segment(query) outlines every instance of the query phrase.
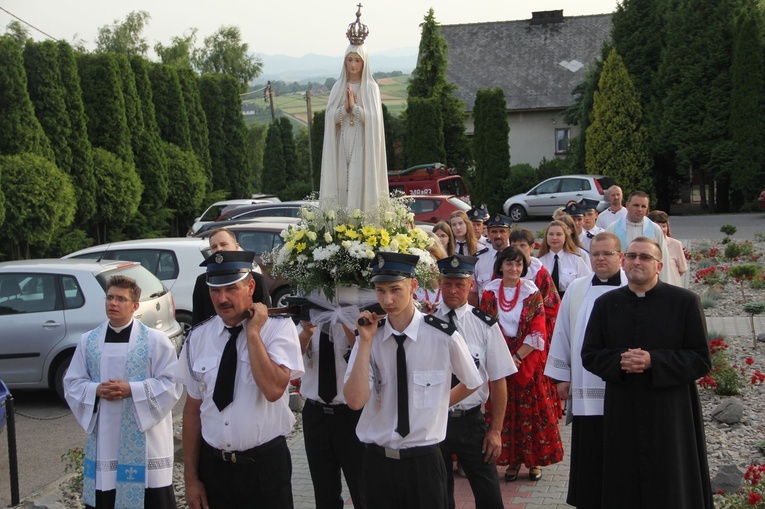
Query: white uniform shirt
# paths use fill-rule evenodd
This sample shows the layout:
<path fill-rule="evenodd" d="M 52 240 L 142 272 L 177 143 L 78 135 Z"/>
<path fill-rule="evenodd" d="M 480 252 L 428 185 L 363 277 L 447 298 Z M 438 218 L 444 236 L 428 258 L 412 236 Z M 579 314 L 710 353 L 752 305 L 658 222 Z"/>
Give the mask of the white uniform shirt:
<path fill-rule="evenodd" d="M 596 226 L 605 230 L 609 225 L 627 214 L 627 207 L 621 207 L 618 212 L 614 212 L 609 208 L 600 213 L 596 221 Z"/>
<path fill-rule="evenodd" d="M 194 328 L 188 336 L 179 359 L 176 379 L 184 384 L 190 397 L 202 400 L 200 411 L 203 439 L 212 447 L 225 450 L 244 451 L 289 433 L 296 421 L 288 405 L 289 397 L 286 389 L 280 400 L 268 402 L 253 378 L 247 346 L 245 329 L 239 334 L 236 345 L 239 362 L 235 378 L 234 401 L 220 413 L 212 398 L 222 353 L 229 336 L 221 317 L 216 316 Z M 290 380 L 302 376 L 304 368 L 297 331 L 292 320 L 270 317 L 261 329 L 260 335 L 270 358 L 278 365 L 283 365 L 290 370 Z M 242 325 L 246 326 L 247 319 Z"/>
<path fill-rule="evenodd" d="M 403 345 L 406 351 L 410 433 L 404 438 L 395 431 L 398 421 L 397 375 L 396 354 L 398 346 L 392 334 L 398 334 L 387 320 L 374 337 L 370 357 L 370 397 L 363 409 L 356 431 L 360 441 L 394 449 L 401 449 L 438 444 L 445 439 L 452 372 L 470 389 L 479 387 L 482 381 L 465 342 L 459 332 L 449 335 L 434 327 L 425 323 L 425 316 L 415 309 L 413 319 L 407 328 L 400 332 L 409 336 Z M 358 353 L 358 342 L 352 352 L 345 378 L 347 383 Z"/>
<path fill-rule="evenodd" d="M 596 225 L 590 230 L 583 229 L 581 234 L 580 234 L 579 238 L 584 247 L 589 254 L 590 248 L 591 242 L 593 237 L 599 233 L 605 231 L 604 229 L 599 227 Z M 589 232 L 591 236 L 586 235 Z"/>
<path fill-rule="evenodd" d="M 494 272 L 494 266 L 497 256 L 501 251 L 494 250 L 493 246 L 489 246 L 488 250 L 478 256 L 478 260 L 475 266 L 474 274 L 475 284 L 473 288 L 473 292 L 477 292 L 479 300 L 485 288 L 485 287 L 492 279 Z"/>
<path fill-rule="evenodd" d="M 306 373 L 302 376 L 300 391 L 303 396 L 308 399 L 334 405 L 346 403 L 343 393 L 343 378 L 347 368 L 347 364 L 345 356 L 350 354 L 351 349 L 344 331 L 342 324 L 328 324 L 330 328 L 330 340 L 333 344 L 337 390 L 337 394 L 331 402 L 324 402 L 318 395 L 319 376 L 320 336 L 320 327 L 316 327 L 314 334 L 303 358 Z"/>
<path fill-rule="evenodd" d="M 560 292 L 565 292 L 569 284 L 578 278 L 591 274 L 592 271 L 583 258 L 565 251 L 561 250 L 558 254 L 558 268 L 559 288 L 556 289 Z M 543 256 L 538 258 L 552 276 L 555 259 L 554 261 L 555 252 L 550 251 Z"/>
<path fill-rule="evenodd" d="M 468 410 L 481 405 L 487 401 L 489 394 L 489 381 L 496 381 L 518 372 L 498 323 L 489 324 L 474 313 L 472 306 L 466 304 L 455 310 L 455 325 L 464 339 L 477 367 L 483 382 L 479 389 L 456 405 L 452 409 Z M 449 321 L 448 314 L 451 309 L 443 304 L 434 314 L 445 321 Z"/>

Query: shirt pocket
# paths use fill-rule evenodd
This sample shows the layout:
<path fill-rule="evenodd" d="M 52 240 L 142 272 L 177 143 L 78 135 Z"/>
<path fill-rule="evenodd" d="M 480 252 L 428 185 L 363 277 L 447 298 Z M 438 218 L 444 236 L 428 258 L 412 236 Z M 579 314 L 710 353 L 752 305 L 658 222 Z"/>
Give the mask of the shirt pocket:
<path fill-rule="evenodd" d="M 213 390 L 217 376 L 217 370 L 220 358 L 216 357 L 203 357 L 195 360 L 193 366 L 195 381 L 198 385 L 199 389 L 202 394 L 207 394 Z"/>
<path fill-rule="evenodd" d="M 240 357 L 238 362 L 237 369 L 240 373 L 241 379 L 247 384 L 252 385 L 256 385 L 253 375 L 252 368 L 250 361 L 249 355 L 249 351 L 245 349 L 245 350 Z"/>
<path fill-rule="evenodd" d="M 443 391 L 444 385 L 446 381 L 446 371 L 417 371 L 413 373 L 414 397 L 414 407 L 417 409 L 423 409 L 434 408 L 438 403 Z"/>

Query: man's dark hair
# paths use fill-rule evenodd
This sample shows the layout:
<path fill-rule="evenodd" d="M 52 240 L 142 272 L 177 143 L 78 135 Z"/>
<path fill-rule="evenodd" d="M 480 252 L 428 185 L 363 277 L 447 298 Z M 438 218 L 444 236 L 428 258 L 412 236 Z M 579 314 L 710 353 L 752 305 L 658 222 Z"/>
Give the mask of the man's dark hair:
<path fill-rule="evenodd" d="M 128 289 L 132 300 L 138 302 L 140 298 L 142 290 L 136 283 L 135 279 L 121 275 L 115 275 L 108 280 L 106 287 L 107 292 L 111 287 L 115 287 L 124 289 Z"/>

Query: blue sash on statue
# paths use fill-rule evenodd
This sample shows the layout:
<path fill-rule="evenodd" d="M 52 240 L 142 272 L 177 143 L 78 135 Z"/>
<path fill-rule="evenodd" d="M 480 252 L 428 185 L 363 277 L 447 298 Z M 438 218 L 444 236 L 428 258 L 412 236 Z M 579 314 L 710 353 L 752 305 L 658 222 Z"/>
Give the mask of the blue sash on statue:
<path fill-rule="evenodd" d="M 146 436 L 140 430 L 136 421 L 131 401 L 123 400 L 122 405 L 118 460 L 116 466 L 117 476 L 115 509 L 143 509 L 146 480 Z M 148 327 L 137 320 L 133 323 L 139 327 L 137 339 L 133 347 L 128 350 L 125 371 L 125 380 L 130 383 L 145 380 L 149 348 Z M 96 446 L 98 426 L 98 422 L 88 438 L 84 463 L 83 494 L 83 503 L 95 507 L 96 473 L 100 466 L 111 470 L 108 465 L 99 465 Z M 102 349 L 98 339 L 106 324 L 102 324 L 91 332 L 85 342 L 87 367 L 92 381 L 101 383 L 100 366 Z"/>

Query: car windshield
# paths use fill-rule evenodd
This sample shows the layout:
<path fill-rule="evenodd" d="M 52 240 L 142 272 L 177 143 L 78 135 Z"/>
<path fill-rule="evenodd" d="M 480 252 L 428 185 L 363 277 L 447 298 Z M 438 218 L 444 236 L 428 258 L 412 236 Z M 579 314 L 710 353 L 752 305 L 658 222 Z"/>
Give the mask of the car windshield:
<path fill-rule="evenodd" d="M 218 218 L 225 208 L 225 205 L 213 205 L 206 211 L 200 219 L 202 221 L 214 221 Z"/>
<path fill-rule="evenodd" d="M 122 275 L 133 278 L 141 289 L 141 295 L 140 302 L 145 302 L 165 295 L 168 291 L 161 282 L 152 274 L 140 265 L 129 265 L 120 267 L 113 270 L 104 271 L 96 276 L 99 283 L 105 291 L 108 280 L 115 275 Z"/>

